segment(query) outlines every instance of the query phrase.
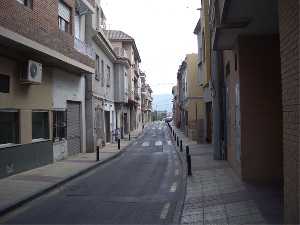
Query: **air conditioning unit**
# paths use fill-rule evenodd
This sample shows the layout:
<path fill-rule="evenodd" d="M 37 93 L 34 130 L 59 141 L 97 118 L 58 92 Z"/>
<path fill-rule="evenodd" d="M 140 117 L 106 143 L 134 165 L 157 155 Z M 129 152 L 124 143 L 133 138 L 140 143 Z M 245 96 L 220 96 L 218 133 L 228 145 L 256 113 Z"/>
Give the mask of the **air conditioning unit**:
<path fill-rule="evenodd" d="M 33 60 L 29 60 L 27 64 L 26 63 L 25 68 L 22 72 L 21 77 L 21 83 L 26 84 L 41 84 L 42 82 L 42 64 L 34 61 Z"/>

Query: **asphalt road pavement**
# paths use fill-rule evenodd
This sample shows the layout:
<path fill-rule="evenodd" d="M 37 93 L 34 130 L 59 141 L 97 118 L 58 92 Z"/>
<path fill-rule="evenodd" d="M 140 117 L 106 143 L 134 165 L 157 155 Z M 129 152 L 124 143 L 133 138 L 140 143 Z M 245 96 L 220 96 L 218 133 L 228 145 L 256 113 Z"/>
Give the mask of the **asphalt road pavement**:
<path fill-rule="evenodd" d="M 109 162 L 57 189 L 37 199 L 8 215 L 0 223 L 15 224 L 168 224 L 177 222 L 173 220 L 180 211 L 180 203 L 184 195 L 184 188 L 182 176 L 182 168 L 169 134 L 167 126 L 161 122 L 157 122 L 145 128 L 143 133 L 136 139 L 128 150 L 119 157 Z"/>

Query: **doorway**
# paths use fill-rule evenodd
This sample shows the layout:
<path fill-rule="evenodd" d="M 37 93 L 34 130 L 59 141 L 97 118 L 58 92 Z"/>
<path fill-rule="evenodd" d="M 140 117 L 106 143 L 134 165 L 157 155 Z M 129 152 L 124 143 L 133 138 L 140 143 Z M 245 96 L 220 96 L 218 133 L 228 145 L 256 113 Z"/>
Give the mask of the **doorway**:
<path fill-rule="evenodd" d="M 111 142 L 111 136 L 110 121 L 110 111 L 105 111 L 105 128 L 106 138 L 106 142 Z"/>

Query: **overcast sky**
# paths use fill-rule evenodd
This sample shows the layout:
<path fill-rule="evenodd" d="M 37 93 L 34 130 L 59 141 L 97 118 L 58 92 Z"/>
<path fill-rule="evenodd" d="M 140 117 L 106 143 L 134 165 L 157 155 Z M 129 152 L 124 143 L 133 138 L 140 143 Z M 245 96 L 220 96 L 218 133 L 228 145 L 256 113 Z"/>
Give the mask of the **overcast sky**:
<path fill-rule="evenodd" d="M 176 75 L 179 66 L 186 54 L 197 52 L 197 44 L 196 37 L 193 32 L 200 15 L 199 11 L 196 9 L 200 7 L 200 0 L 102 0 L 102 5 L 107 18 L 108 29 L 115 29 L 124 31 L 135 39 L 138 48 L 142 59 L 141 68 L 147 75 L 147 81 L 151 86 L 155 95 L 160 94 L 170 94 L 172 86 L 176 84 Z"/>

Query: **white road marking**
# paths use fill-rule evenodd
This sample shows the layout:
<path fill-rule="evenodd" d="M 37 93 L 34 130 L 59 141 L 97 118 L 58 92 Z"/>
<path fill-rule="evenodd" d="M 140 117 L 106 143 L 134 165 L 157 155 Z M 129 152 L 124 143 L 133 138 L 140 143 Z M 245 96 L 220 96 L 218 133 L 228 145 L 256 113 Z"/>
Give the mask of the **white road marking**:
<path fill-rule="evenodd" d="M 160 219 L 166 219 L 167 216 L 169 211 L 170 205 L 169 201 L 168 203 L 165 204 L 161 212 Z"/>
<path fill-rule="evenodd" d="M 161 146 L 162 145 L 162 141 L 156 141 L 155 144 L 155 146 Z"/>
<path fill-rule="evenodd" d="M 142 146 L 145 147 L 146 147 L 150 146 L 149 142 L 143 142 Z"/>
<path fill-rule="evenodd" d="M 175 172 L 175 176 L 178 176 L 179 174 L 179 169 L 176 169 Z"/>
<path fill-rule="evenodd" d="M 172 145 L 172 142 L 169 140 L 167 141 L 168 145 Z"/>
<path fill-rule="evenodd" d="M 174 182 L 170 189 L 170 192 L 176 192 L 177 186 L 177 182 Z"/>

